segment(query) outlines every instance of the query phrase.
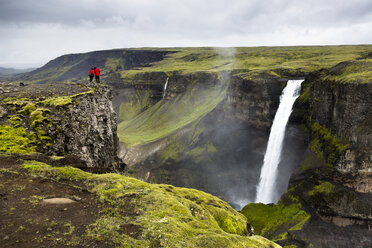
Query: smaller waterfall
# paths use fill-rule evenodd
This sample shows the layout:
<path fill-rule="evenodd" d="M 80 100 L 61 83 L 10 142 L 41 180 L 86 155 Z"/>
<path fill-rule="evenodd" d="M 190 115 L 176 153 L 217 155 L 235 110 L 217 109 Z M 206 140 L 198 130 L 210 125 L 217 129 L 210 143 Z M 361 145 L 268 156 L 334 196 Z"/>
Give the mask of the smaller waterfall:
<path fill-rule="evenodd" d="M 289 80 L 286 87 L 284 88 L 280 99 L 280 103 L 273 122 L 271 129 L 268 143 L 261 172 L 260 179 L 257 189 L 256 202 L 267 203 L 273 203 L 275 200 L 275 192 L 277 173 L 277 168 L 280 162 L 281 156 L 282 146 L 284 138 L 286 126 L 289 118 L 292 111 L 292 107 L 299 94 L 301 87 L 301 83 L 305 80 Z"/>
<path fill-rule="evenodd" d="M 163 100 L 165 98 L 167 86 L 168 84 L 169 77 L 167 77 L 164 87 L 163 94 Z"/>

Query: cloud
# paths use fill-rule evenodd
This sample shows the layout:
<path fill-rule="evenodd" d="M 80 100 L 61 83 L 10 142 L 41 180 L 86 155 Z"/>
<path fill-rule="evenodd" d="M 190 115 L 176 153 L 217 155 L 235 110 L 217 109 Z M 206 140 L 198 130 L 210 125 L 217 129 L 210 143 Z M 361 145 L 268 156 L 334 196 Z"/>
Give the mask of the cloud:
<path fill-rule="evenodd" d="M 26 64 L 38 66 L 57 56 L 67 53 L 85 52 L 93 50 L 130 47 L 177 46 L 249 46 L 272 45 L 353 44 L 370 43 L 372 36 L 370 29 L 372 22 L 372 2 L 368 0 L 341 1 L 331 0 L 327 1 L 319 0 L 308 1 L 282 0 L 233 0 L 159 0 L 155 1 L 147 0 L 53 0 L 0 0 L 0 30 L 2 38 L 0 42 L 0 66 Z"/>

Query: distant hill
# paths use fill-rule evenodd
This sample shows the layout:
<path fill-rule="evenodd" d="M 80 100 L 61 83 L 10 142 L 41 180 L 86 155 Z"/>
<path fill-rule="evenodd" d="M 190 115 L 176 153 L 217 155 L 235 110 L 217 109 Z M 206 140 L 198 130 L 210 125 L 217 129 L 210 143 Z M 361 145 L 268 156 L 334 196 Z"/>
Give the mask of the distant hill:
<path fill-rule="evenodd" d="M 152 48 L 130 49 L 115 49 L 76 54 L 69 54 L 58 57 L 39 68 L 30 72 L 9 78 L 8 80 L 31 83 L 52 83 L 64 81 L 80 81 L 87 80 L 89 69 L 94 66 L 101 68 L 102 78 L 105 82 L 117 83 L 130 83 L 134 81 L 138 83 L 141 79 L 146 78 L 146 83 L 152 82 L 154 74 L 163 73 L 170 75 L 174 73 L 188 73 L 198 71 L 228 71 L 247 79 L 268 77 L 292 77 L 302 75 L 324 68 L 330 68 L 341 62 L 367 56 L 371 49 L 372 45 L 363 45 L 359 46 L 308 46 L 286 47 L 249 47 L 227 48 L 196 47 L 192 48 Z"/>
<path fill-rule="evenodd" d="M 17 74 L 30 72 L 36 69 L 34 68 L 20 69 L 8 68 L 0 67 L 0 76 L 4 76 L 15 75 Z"/>

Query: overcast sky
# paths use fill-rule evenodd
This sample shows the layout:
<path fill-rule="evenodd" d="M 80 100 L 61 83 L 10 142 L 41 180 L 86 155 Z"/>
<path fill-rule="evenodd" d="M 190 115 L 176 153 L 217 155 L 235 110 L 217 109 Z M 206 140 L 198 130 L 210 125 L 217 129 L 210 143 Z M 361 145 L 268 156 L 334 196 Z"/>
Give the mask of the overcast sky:
<path fill-rule="evenodd" d="M 320 45 L 324 44 L 372 44 L 372 0 L 0 0 L 0 67 L 13 67 L 20 68 L 41 66 L 50 60 L 64 54 L 116 48 L 147 47 L 204 46 Z"/>

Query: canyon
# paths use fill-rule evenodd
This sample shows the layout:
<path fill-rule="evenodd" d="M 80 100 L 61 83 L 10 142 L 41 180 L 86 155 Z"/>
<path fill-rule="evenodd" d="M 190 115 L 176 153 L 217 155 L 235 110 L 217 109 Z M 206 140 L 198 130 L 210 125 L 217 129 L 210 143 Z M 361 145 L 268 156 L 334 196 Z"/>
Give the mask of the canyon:
<path fill-rule="evenodd" d="M 285 247 L 365 247 L 372 242 L 370 238 L 372 220 L 371 187 L 371 146 L 372 142 L 371 129 L 371 46 L 343 46 L 337 47 L 239 48 L 215 48 L 131 49 L 100 51 L 84 54 L 65 55 L 32 72 L 14 77 L 12 83 L 0 85 L 4 95 L 1 102 L 0 119 L 2 124 L 10 123 L 14 127 L 25 127 L 26 132 L 32 130 L 36 135 L 35 151 L 54 156 L 76 155 L 89 167 L 112 167 L 119 171 L 124 168 L 127 175 L 152 183 L 160 183 L 202 190 L 219 197 L 244 214 L 255 232 Z M 285 136 L 275 195 L 278 201 L 273 205 L 253 203 L 271 126 L 278 107 L 282 90 L 290 79 L 304 79 L 300 96 L 294 105 Z M 43 99 L 28 100 L 14 91 L 20 81 L 30 88 L 40 88 L 36 95 L 44 95 Z M 85 70 L 93 65 L 101 68 L 103 85 L 88 85 Z M 77 90 L 68 96 L 52 95 L 48 97 L 48 83 L 65 86 Z"/>

